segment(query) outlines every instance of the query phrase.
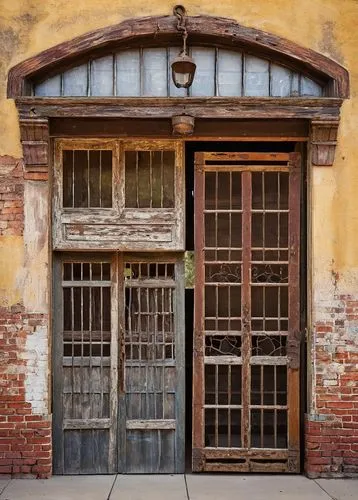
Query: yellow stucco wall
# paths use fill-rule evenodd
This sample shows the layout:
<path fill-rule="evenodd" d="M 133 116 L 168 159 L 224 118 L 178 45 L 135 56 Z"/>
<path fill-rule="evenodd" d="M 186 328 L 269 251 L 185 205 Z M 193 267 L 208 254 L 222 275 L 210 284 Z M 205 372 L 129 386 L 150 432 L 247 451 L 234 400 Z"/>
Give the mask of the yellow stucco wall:
<path fill-rule="evenodd" d="M 341 293 L 357 293 L 358 287 L 358 142 L 356 135 L 358 128 L 358 29 L 358 2 L 354 0 L 247 0 L 222 0 L 218 2 L 211 0 L 188 0 L 184 3 L 189 15 L 203 14 L 233 18 L 243 25 L 257 28 L 279 35 L 324 54 L 337 61 L 349 70 L 351 81 L 351 99 L 344 103 L 335 164 L 333 168 L 316 168 L 312 173 L 312 265 L 314 288 L 324 298 L 332 294 L 335 280 Z M 0 155 L 21 156 L 17 115 L 14 103 L 6 98 L 6 83 L 8 70 L 14 65 L 34 55 L 47 48 L 92 30 L 138 16 L 171 14 L 174 3 L 162 0 L 128 2 L 120 0 L 9 0 L 0 0 Z M 0 304 L 4 299 L 3 294 L 7 293 L 7 300 L 16 301 L 22 297 L 18 277 L 23 243 L 20 238 L 1 241 Z M 6 260 L 13 251 L 16 258 Z"/>

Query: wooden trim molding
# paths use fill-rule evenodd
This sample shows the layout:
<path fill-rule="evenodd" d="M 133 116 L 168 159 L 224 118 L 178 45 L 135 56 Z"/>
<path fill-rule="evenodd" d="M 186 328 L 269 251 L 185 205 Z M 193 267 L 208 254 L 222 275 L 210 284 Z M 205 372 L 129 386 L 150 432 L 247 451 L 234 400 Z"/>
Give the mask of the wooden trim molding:
<path fill-rule="evenodd" d="M 26 94 L 28 79 L 48 77 L 64 68 L 70 67 L 91 55 L 104 53 L 117 48 L 126 48 L 141 44 L 158 46 L 181 41 L 177 29 L 177 19 L 173 16 L 150 17 L 129 19 L 117 25 L 100 29 L 75 38 L 48 49 L 33 57 L 15 66 L 10 70 L 8 78 L 8 98 L 15 98 Z M 238 24 L 235 20 L 208 16 L 197 16 L 187 18 L 187 26 L 190 43 L 209 44 L 241 50 L 247 50 L 254 54 L 273 59 L 291 68 L 304 73 L 321 83 L 325 85 L 325 96 L 330 97 L 349 98 L 349 76 L 347 70 L 334 61 L 314 51 L 277 36 L 253 28 L 249 28 Z"/>
<path fill-rule="evenodd" d="M 13 67 L 8 76 L 8 98 L 15 98 L 20 117 L 21 141 L 23 146 L 26 175 L 38 179 L 47 179 L 49 138 L 48 120 L 61 118 L 80 119 L 168 119 L 180 115 L 190 116 L 195 120 L 305 120 L 311 124 L 312 165 L 320 166 L 333 165 L 341 105 L 344 99 L 349 97 L 349 75 L 347 70 L 334 61 L 318 53 L 277 36 L 255 29 L 242 26 L 232 19 L 205 16 L 189 17 L 187 22 L 190 44 L 212 45 L 245 51 L 274 60 L 317 81 L 324 87 L 324 97 L 318 98 L 261 98 L 245 97 L 223 98 L 219 97 L 193 98 L 119 98 L 115 97 L 99 98 L 51 98 L 31 97 L 29 93 L 30 83 L 35 79 L 45 78 L 78 64 L 91 56 L 95 57 L 113 50 L 142 46 L 166 46 L 180 41 L 175 16 L 153 17 L 127 20 L 117 25 L 99 29 L 53 47 Z"/>
<path fill-rule="evenodd" d="M 23 149 L 24 167 L 25 170 L 24 175 L 25 179 L 30 180 L 48 180 L 48 168 L 49 156 L 48 152 L 49 146 L 49 124 L 47 118 L 20 118 L 20 137 Z"/>
<path fill-rule="evenodd" d="M 311 160 L 313 165 L 318 166 L 332 166 L 334 162 L 335 152 L 337 143 L 337 139 L 339 120 L 333 121 L 312 120 L 311 125 L 311 152 L 312 156 Z"/>

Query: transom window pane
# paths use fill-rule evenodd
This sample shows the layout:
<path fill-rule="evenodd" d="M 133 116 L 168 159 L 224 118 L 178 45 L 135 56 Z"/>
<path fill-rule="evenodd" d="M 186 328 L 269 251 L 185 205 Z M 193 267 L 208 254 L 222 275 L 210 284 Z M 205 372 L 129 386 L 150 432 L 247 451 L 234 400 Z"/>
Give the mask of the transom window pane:
<path fill-rule="evenodd" d="M 231 50 L 214 47 L 199 47 L 193 46 L 189 50 L 197 66 L 195 77 L 191 89 L 177 89 L 172 81 L 171 64 L 180 52 L 180 47 L 160 48 L 156 47 L 131 49 L 119 51 L 100 58 L 92 59 L 78 66 L 69 69 L 44 81 L 34 83 L 33 92 L 35 96 L 50 97 L 62 96 L 66 97 L 85 96 L 156 97 L 217 96 L 223 97 L 242 96 L 253 96 L 292 97 L 296 96 L 315 97 L 322 97 L 322 87 L 307 76 L 289 69 L 270 60 Z"/>

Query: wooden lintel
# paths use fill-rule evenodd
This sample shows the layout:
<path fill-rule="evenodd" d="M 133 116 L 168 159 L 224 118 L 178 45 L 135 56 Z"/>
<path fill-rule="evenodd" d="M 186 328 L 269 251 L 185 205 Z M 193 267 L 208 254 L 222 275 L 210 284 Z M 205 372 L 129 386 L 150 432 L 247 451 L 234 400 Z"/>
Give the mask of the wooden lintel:
<path fill-rule="evenodd" d="M 311 152 L 312 156 L 311 160 L 313 165 L 318 166 L 332 166 L 334 162 L 335 152 L 337 143 L 337 139 L 339 120 L 326 121 L 320 120 L 311 120 Z"/>
<path fill-rule="evenodd" d="M 23 151 L 25 178 L 32 180 L 47 180 L 48 176 L 48 168 L 49 128 L 47 117 L 38 117 L 34 118 L 20 115 L 20 135 Z"/>
<path fill-rule="evenodd" d="M 164 118 L 168 118 L 180 114 L 190 115 L 198 119 L 202 118 L 221 119 L 295 119 L 322 120 L 338 120 L 342 99 L 336 98 L 219 98 L 136 98 L 131 99 L 117 98 L 44 98 L 22 97 L 16 100 L 16 104 L 22 116 L 30 118 L 34 116 L 41 118 L 83 118 L 87 117 L 98 118 Z"/>

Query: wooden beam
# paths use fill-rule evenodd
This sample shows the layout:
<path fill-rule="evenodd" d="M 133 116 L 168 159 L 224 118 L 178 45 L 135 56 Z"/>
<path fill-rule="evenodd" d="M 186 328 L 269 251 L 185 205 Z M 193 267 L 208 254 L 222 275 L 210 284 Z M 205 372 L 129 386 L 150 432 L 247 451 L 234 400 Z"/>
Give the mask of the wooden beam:
<path fill-rule="evenodd" d="M 167 119 L 178 114 L 187 114 L 199 119 L 227 119 L 302 119 L 332 121 L 339 119 L 341 99 L 331 98 L 263 98 L 240 97 L 228 98 L 213 97 L 209 98 L 133 98 L 129 99 L 121 98 L 45 98 L 22 97 L 15 100 L 21 117 L 28 118 L 35 116 L 39 118 L 83 118 L 87 117 L 96 118 L 114 118 Z"/>

